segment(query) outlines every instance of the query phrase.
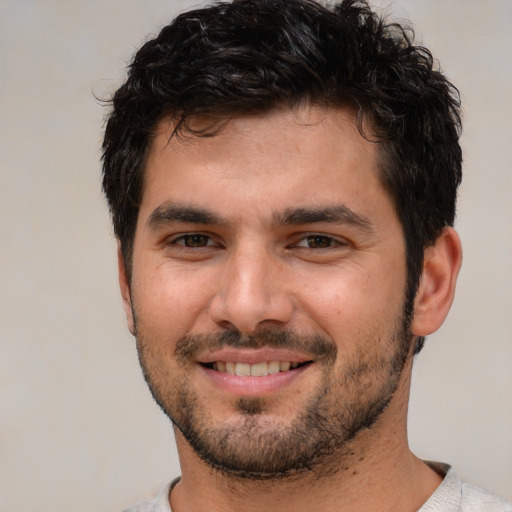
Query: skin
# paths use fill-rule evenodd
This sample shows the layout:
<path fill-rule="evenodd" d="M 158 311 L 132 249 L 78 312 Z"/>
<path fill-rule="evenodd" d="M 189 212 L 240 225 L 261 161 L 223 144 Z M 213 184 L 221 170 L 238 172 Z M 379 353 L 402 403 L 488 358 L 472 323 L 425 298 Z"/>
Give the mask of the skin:
<path fill-rule="evenodd" d="M 214 468 L 203 461 L 178 429 L 176 435 L 183 478 L 170 496 L 173 511 L 244 510 L 417 510 L 440 483 L 440 477 L 409 452 L 406 424 L 414 336 L 430 334 L 441 325 L 450 307 L 462 256 L 457 233 L 448 227 L 433 246 L 426 250 L 424 270 L 415 302 L 414 317 L 404 335 L 403 313 L 406 279 L 405 248 L 402 229 L 392 203 L 378 179 L 377 146 L 360 137 L 352 111 L 304 107 L 296 111 L 277 110 L 265 115 L 232 119 L 215 137 L 170 139 L 171 123 L 161 122 L 148 156 L 143 195 L 135 236 L 131 283 L 119 256 L 120 283 L 130 331 L 137 334 L 140 357 L 148 381 L 157 400 L 178 425 L 186 420 L 185 405 L 194 403 L 192 425 L 208 431 L 208 439 L 229 432 L 227 443 L 242 456 L 255 457 L 276 433 L 291 432 L 310 402 L 320 402 L 322 415 L 334 419 L 339 410 L 366 407 L 384 396 L 390 401 L 373 424 L 345 440 L 341 431 L 336 449 L 306 471 L 261 482 Z M 246 340 L 266 330 L 318 336 L 335 351 L 332 359 L 324 359 L 294 345 L 276 356 L 268 347 L 239 346 L 223 353 L 224 347 L 200 345 L 190 352 L 179 352 L 184 336 L 241 332 Z M 226 387 L 200 364 L 222 358 L 256 362 L 277 357 L 310 362 L 285 383 L 251 386 L 244 377 L 232 378 Z M 298 209 L 316 212 L 327 209 L 345 212 L 341 217 L 316 219 L 296 216 Z M 240 407 L 240 398 L 250 398 L 253 411 Z M 398 369 L 393 367 L 398 357 L 405 359 Z M 210 215 L 199 219 L 197 211 Z"/>

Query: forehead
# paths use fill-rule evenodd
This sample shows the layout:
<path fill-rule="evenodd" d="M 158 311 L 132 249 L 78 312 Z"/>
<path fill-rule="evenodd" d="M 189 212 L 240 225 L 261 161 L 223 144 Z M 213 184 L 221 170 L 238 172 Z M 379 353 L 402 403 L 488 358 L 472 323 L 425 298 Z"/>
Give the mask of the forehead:
<path fill-rule="evenodd" d="M 275 110 L 263 115 L 234 118 L 222 125 L 214 135 L 206 137 L 187 133 L 172 137 L 174 127 L 170 120 L 161 121 L 148 153 L 141 210 L 171 201 L 195 204 L 213 204 L 218 197 L 216 206 L 224 211 L 251 205 L 256 213 L 268 206 L 275 210 L 278 203 L 284 208 L 300 205 L 312 207 L 349 201 L 359 206 L 373 201 L 376 194 L 387 195 L 378 179 L 377 145 L 365 139 L 358 130 L 355 113 L 350 109 L 328 109 L 309 106 L 293 110 L 287 109 Z M 194 121 L 190 127 L 197 132 L 211 126 L 211 120 L 205 118 Z"/>

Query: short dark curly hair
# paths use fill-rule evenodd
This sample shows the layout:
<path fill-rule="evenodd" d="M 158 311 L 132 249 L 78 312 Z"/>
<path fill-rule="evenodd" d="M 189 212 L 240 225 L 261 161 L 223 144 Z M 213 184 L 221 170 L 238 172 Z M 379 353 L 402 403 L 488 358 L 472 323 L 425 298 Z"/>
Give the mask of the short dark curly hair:
<path fill-rule="evenodd" d="M 120 242 L 125 265 L 130 273 L 135 229 L 142 192 L 146 156 L 157 126 L 164 117 L 175 122 L 175 134 L 186 132 L 209 137 L 231 118 L 306 103 L 330 107 L 354 106 L 358 113 L 358 125 L 363 135 L 379 144 L 381 181 L 391 197 L 403 227 L 407 250 L 408 300 L 410 309 L 423 267 L 424 249 L 433 243 L 445 227 L 454 223 L 457 189 L 461 180 L 462 156 L 459 141 L 461 125 L 459 92 L 435 66 L 430 52 L 425 47 L 415 45 L 413 29 L 389 22 L 371 10 L 366 0 L 345 0 L 329 8 L 311 0 L 235 0 L 229 3 L 222 2 L 181 14 L 137 52 L 129 68 L 127 81 L 113 94 L 103 144 L 103 189 L 109 204 L 116 236 Z M 203 132 L 193 132 L 191 120 L 199 116 L 219 120 Z M 371 126 L 369 134 L 362 126 Z"/>

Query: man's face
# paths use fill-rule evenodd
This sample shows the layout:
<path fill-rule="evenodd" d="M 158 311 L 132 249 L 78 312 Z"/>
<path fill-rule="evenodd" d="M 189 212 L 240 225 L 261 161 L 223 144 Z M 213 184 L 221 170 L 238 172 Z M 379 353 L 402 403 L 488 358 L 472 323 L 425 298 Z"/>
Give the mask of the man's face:
<path fill-rule="evenodd" d="M 148 156 L 143 195 L 134 242 L 132 282 L 125 290 L 128 315 L 136 332 L 141 363 L 153 395 L 200 457 L 214 467 L 243 476 L 259 478 L 280 476 L 307 469 L 339 452 L 379 419 L 397 388 L 410 345 L 409 325 L 403 314 L 406 280 L 405 249 L 401 226 L 390 200 L 377 177 L 376 146 L 360 137 L 351 111 L 304 108 L 300 112 L 276 111 L 264 116 L 233 119 L 214 137 L 169 138 L 173 126 L 162 122 Z"/>

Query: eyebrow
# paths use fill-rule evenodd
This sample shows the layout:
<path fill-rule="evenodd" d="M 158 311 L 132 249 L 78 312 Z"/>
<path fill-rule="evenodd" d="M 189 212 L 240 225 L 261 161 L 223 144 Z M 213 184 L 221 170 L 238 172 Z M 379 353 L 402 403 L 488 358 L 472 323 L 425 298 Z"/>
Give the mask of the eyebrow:
<path fill-rule="evenodd" d="M 347 224 L 358 228 L 366 232 L 373 232 L 372 223 L 365 217 L 355 212 L 345 205 L 336 205 L 320 208 L 288 208 L 281 212 L 273 212 L 272 221 L 273 226 L 299 225 L 319 223 Z M 155 209 L 147 219 L 146 224 L 150 228 L 155 229 L 163 225 L 176 222 L 180 223 L 225 226 L 229 224 L 227 220 L 208 210 L 201 208 L 173 203 L 165 203 Z"/>
<path fill-rule="evenodd" d="M 173 223 L 173 222 L 194 224 L 217 225 L 227 225 L 226 221 L 210 211 L 200 208 L 175 204 L 164 203 L 153 211 L 146 221 L 147 226 L 154 229 L 166 224 Z"/>
<path fill-rule="evenodd" d="M 338 224 L 347 224 L 358 228 L 364 231 L 369 232 L 373 231 L 372 224 L 369 219 L 355 212 L 345 205 L 335 205 L 322 208 L 290 208 L 274 214 L 273 219 L 274 224 L 279 225 L 297 225 L 319 223 L 324 222 Z"/>

